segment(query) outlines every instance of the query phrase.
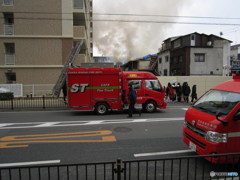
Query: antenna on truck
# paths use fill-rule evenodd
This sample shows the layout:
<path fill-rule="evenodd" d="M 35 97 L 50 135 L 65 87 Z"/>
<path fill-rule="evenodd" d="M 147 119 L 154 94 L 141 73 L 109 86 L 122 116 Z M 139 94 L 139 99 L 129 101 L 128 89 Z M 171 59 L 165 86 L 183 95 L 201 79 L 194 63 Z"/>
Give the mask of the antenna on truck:
<path fill-rule="evenodd" d="M 71 66 L 74 62 L 76 59 L 77 55 L 78 55 L 80 50 L 83 43 L 83 40 L 79 40 L 81 41 L 78 41 L 74 48 L 72 50 L 70 55 L 65 63 L 60 75 L 54 87 L 53 88 L 52 93 L 53 91 L 53 96 L 58 98 L 60 94 L 61 90 L 63 86 L 66 81 L 67 68 Z"/>

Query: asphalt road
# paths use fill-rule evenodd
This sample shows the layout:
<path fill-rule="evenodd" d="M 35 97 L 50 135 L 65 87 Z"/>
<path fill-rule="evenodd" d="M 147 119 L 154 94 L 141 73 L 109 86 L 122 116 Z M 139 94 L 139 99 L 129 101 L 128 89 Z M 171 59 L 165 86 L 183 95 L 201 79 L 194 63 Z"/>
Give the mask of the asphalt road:
<path fill-rule="evenodd" d="M 182 141 L 182 130 L 184 115 L 186 110 L 189 105 L 181 103 L 177 104 L 171 103 L 168 108 L 151 114 L 147 113 L 143 113 L 140 118 L 137 113 L 131 119 L 127 117 L 127 112 L 112 112 L 107 115 L 103 116 L 96 115 L 92 112 L 83 112 L 67 110 L 68 111 L 35 111 L 13 112 L 0 112 L 0 164 L 28 162 L 42 162 L 73 163 L 80 163 L 99 162 L 114 161 L 118 158 L 125 160 L 152 159 L 163 157 L 189 155 L 195 154 L 192 152 L 188 152 L 188 148 Z"/>

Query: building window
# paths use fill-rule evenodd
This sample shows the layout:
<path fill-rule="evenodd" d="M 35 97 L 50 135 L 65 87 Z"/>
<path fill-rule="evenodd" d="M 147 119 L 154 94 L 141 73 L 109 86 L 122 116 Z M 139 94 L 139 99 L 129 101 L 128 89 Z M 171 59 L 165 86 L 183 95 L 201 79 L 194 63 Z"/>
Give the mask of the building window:
<path fill-rule="evenodd" d="M 165 62 L 167 63 L 169 61 L 169 57 L 167 56 L 165 56 Z"/>
<path fill-rule="evenodd" d="M 9 83 L 16 83 L 16 73 L 10 72 L 9 72 L 5 74 L 6 76 L 6 82 Z"/>
<path fill-rule="evenodd" d="M 158 58 L 160 59 L 158 60 L 160 65 L 162 62 L 162 58 Z"/>
<path fill-rule="evenodd" d="M 173 42 L 174 48 L 177 48 L 181 46 L 181 40 L 179 39 L 177 40 L 176 40 Z"/>
<path fill-rule="evenodd" d="M 191 36 L 191 40 L 195 40 L 195 34 L 192 34 Z"/>
<path fill-rule="evenodd" d="M 205 62 L 205 54 L 195 54 L 195 62 Z"/>
<path fill-rule="evenodd" d="M 179 63 L 182 63 L 183 61 L 183 57 L 181 56 L 179 56 Z"/>
<path fill-rule="evenodd" d="M 13 35 L 14 33 L 14 17 L 13 13 L 3 13 L 4 19 L 4 34 L 7 35 Z"/>
<path fill-rule="evenodd" d="M 167 76 L 168 74 L 168 70 L 166 69 L 164 69 L 164 76 Z"/>
<path fill-rule="evenodd" d="M 7 43 L 3 44 L 5 45 L 5 65 L 15 65 L 15 44 L 13 43 Z"/>

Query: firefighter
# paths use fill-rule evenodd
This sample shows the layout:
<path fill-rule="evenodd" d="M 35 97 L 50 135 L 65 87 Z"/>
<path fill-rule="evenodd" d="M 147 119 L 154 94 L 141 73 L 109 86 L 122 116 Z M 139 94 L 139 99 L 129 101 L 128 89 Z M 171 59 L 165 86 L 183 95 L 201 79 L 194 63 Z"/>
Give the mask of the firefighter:
<path fill-rule="evenodd" d="M 131 84 L 128 85 L 129 90 L 128 99 L 130 102 L 128 110 L 128 117 L 132 117 L 133 114 L 135 110 L 134 105 L 136 104 L 137 100 L 137 96 L 136 92 L 133 88 Z M 141 116 L 141 109 L 139 112 L 139 116 Z"/>

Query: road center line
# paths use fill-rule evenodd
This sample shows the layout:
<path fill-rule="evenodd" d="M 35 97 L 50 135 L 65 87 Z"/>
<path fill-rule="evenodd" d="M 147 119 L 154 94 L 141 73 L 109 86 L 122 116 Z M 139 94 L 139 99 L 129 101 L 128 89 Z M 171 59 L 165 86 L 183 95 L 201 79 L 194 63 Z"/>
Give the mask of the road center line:
<path fill-rule="evenodd" d="M 191 150 L 177 150 L 175 151 L 170 151 L 160 152 L 146 153 L 134 154 L 134 157 L 138 157 L 151 156 L 164 155 L 175 154 L 186 153 L 191 152 L 195 152 Z"/>
<path fill-rule="evenodd" d="M 22 166 L 37 165 L 50 164 L 54 164 L 62 162 L 59 160 L 48 160 L 46 161 L 38 161 L 26 162 L 10 163 L 6 163 L 0 164 L 0 167 L 9 167 Z"/>

